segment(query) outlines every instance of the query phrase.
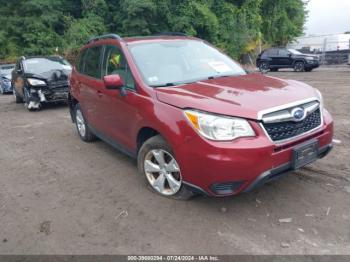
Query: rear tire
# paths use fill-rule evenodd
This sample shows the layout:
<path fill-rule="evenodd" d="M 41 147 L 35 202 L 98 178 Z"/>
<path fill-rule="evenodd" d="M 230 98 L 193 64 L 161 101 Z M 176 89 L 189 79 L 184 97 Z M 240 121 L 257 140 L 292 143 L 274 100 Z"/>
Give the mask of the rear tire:
<path fill-rule="evenodd" d="M 298 61 L 300 62 L 296 62 L 294 66 L 294 71 L 297 72 L 304 72 L 305 70 L 305 66 L 304 62 Z"/>
<path fill-rule="evenodd" d="M 270 66 L 268 62 L 261 62 L 259 66 L 259 68 L 260 72 L 265 73 L 269 71 L 270 70 Z"/>
<path fill-rule="evenodd" d="M 83 140 L 85 142 L 92 142 L 96 140 L 96 136 L 94 135 L 90 129 L 82 112 L 79 104 L 78 103 L 75 107 L 75 111 L 74 112 L 76 127 L 79 135 L 82 141 Z"/>
<path fill-rule="evenodd" d="M 192 191 L 188 190 L 183 183 L 180 168 L 174 156 L 171 146 L 159 135 L 151 138 L 143 144 L 138 154 L 138 168 L 145 181 L 146 185 L 153 191 L 164 197 L 171 198 L 177 200 L 189 200 L 195 195 Z"/>
<path fill-rule="evenodd" d="M 1 85 L 0 86 L 0 94 L 3 95 L 4 95 L 4 91 Z"/>

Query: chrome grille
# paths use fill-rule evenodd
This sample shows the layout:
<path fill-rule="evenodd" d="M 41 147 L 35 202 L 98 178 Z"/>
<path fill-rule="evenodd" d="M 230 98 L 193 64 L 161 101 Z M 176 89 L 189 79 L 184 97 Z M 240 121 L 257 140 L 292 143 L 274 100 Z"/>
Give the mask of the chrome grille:
<path fill-rule="evenodd" d="M 263 122 L 262 124 L 267 133 L 270 137 L 272 141 L 277 142 L 294 138 L 309 132 L 316 129 L 320 127 L 322 123 L 322 115 L 319 101 L 314 101 L 309 103 L 290 108 L 283 110 L 267 114 L 263 118 Z M 300 109 L 304 110 L 304 117 L 300 119 L 296 119 L 292 116 L 296 109 Z"/>

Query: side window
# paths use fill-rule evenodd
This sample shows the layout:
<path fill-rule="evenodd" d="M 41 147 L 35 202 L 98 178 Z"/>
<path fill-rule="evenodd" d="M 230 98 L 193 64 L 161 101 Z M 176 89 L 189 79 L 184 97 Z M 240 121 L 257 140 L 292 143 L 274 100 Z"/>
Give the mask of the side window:
<path fill-rule="evenodd" d="M 279 52 L 279 56 L 284 57 L 288 57 L 290 53 L 288 50 L 284 49 L 280 49 Z"/>
<path fill-rule="evenodd" d="M 16 72 L 21 69 L 20 62 L 21 61 L 17 61 L 17 64 L 16 62 L 15 68 Z"/>
<path fill-rule="evenodd" d="M 277 56 L 278 56 L 278 49 L 272 48 L 273 49 L 269 49 L 268 52 L 268 56 L 272 57 Z"/>
<path fill-rule="evenodd" d="M 119 74 L 122 79 L 123 79 L 125 86 L 126 87 L 130 89 L 135 89 L 135 83 L 127 62 L 124 55 L 120 49 L 118 47 L 114 46 L 106 46 L 104 60 L 102 64 L 102 76 L 117 74 Z"/>
<path fill-rule="evenodd" d="M 21 70 L 23 73 L 24 69 L 22 65 L 22 61 L 18 61 L 18 63 L 16 65 L 15 69 L 17 74 L 18 74 L 17 71 L 20 70 Z"/>
<path fill-rule="evenodd" d="M 101 79 L 100 61 L 101 55 L 101 50 L 102 50 L 100 46 L 98 46 L 87 49 L 86 53 L 83 58 L 84 63 L 83 64 L 83 73 L 94 78 Z"/>
<path fill-rule="evenodd" d="M 268 58 L 269 56 L 269 50 L 267 50 L 263 52 L 261 56 L 263 58 Z"/>
<path fill-rule="evenodd" d="M 76 64 L 76 69 L 79 73 L 83 73 L 84 69 L 84 57 L 86 53 L 86 50 L 84 50 L 79 54 Z"/>

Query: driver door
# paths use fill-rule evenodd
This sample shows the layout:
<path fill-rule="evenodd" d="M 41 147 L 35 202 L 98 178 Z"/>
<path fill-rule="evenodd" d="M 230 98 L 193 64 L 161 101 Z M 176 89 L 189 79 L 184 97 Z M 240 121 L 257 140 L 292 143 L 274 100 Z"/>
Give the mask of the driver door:
<path fill-rule="evenodd" d="M 103 134 L 107 140 L 127 153 L 134 151 L 135 142 L 132 138 L 132 135 L 135 130 L 136 120 L 138 113 L 138 103 L 140 98 L 135 89 L 135 82 L 124 55 L 122 51 L 116 46 L 111 45 L 105 47 L 104 58 L 102 64 L 102 77 L 109 75 L 114 75 L 118 74 L 122 79 L 124 83 L 125 95 L 121 94 L 120 90 L 110 90 L 104 87 L 102 99 L 103 107 L 100 121 Z"/>
<path fill-rule="evenodd" d="M 292 63 L 291 53 L 286 49 L 279 49 L 279 55 L 278 57 L 279 61 L 279 65 L 284 66 L 282 67 L 287 67 L 291 65 Z"/>

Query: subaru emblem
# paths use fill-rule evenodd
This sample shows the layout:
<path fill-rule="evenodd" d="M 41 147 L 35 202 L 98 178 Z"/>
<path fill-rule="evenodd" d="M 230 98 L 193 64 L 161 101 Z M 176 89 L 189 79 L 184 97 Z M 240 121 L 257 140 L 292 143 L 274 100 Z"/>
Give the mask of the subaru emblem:
<path fill-rule="evenodd" d="M 302 121 L 305 117 L 305 113 L 304 109 L 300 108 L 296 108 L 292 110 L 292 115 L 295 121 Z"/>

